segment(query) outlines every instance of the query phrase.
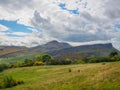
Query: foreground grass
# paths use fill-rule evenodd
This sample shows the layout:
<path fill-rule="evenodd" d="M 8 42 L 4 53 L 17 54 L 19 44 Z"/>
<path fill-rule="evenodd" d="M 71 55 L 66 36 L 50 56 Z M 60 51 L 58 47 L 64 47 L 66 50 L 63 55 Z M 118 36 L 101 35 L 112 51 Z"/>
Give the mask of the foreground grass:
<path fill-rule="evenodd" d="M 6 90 L 120 90 L 120 62 L 113 62 L 111 63 L 106 63 L 104 66 L 102 63 L 94 64 L 88 64 L 74 65 L 70 65 L 52 66 L 41 66 L 27 67 L 11 69 L 5 71 L 0 73 L 0 76 L 5 75 L 9 75 L 13 77 L 18 80 L 23 80 L 24 82 L 25 83 L 11 88 L 7 88 Z M 68 73 L 69 68 L 73 71 L 69 72 Z M 78 72 L 79 71 L 81 72 Z"/>

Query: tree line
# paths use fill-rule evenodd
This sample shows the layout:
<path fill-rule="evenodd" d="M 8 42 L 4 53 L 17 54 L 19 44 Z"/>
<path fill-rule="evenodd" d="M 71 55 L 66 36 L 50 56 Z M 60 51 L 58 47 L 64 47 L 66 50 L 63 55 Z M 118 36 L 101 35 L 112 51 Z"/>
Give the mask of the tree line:
<path fill-rule="evenodd" d="M 13 62 L 7 65 L 5 64 L 0 64 L 0 71 L 2 71 L 9 68 L 23 67 L 32 66 L 48 65 L 64 65 L 75 64 L 88 63 L 92 63 L 107 62 L 111 62 L 120 61 L 120 57 L 118 53 L 116 52 L 111 52 L 109 56 L 105 57 L 87 57 L 83 59 L 78 60 L 80 59 L 73 59 L 75 60 L 67 58 L 65 59 L 59 59 L 61 60 L 56 59 L 50 55 L 46 54 L 43 54 L 37 55 L 33 58 L 31 59 L 27 59 L 27 58 L 23 61 L 25 62 L 19 61 Z"/>

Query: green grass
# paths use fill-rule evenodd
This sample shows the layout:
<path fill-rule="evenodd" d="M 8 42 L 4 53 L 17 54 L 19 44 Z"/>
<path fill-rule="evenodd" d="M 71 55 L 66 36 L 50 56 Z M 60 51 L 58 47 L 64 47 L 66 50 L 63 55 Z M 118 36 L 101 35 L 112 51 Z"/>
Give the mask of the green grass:
<path fill-rule="evenodd" d="M 0 73 L 0 76 L 5 75 L 9 75 L 18 80 L 23 80 L 24 82 L 25 83 L 14 87 L 5 89 L 6 90 L 120 90 L 120 62 L 111 62 L 113 63 L 108 63 L 104 64 L 100 63 L 94 64 L 89 64 L 71 65 L 66 65 L 48 66 L 35 66 L 31 67 L 15 68 L 7 70 L 4 71 Z M 67 71 L 71 68 L 71 72 Z M 80 70 L 80 72 L 77 71 Z"/>
<path fill-rule="evenodd" d="M 0 58 L 0 64 L 5 63 L 3 64 L 7 64 L 18 61 L 24 61 L 26 59 L 30 59 L 34 57 L 35 55 L 39 55 L 39 53 L 32 53 L 34 52 L 27 54 L 23 55 L 19 55 L 14 57 L 4 58 Z"/>

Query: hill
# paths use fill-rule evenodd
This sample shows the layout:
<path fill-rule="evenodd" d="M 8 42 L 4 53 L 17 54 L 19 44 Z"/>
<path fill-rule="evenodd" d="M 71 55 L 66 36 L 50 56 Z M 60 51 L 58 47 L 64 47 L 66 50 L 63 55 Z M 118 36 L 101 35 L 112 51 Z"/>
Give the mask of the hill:
<path fill-rule="evenodd" d="M 0 57 L 4 57 L 15 56 L 21 54 L 25 52 L 27 52 L 28 48 L 23 46 L 0 46 Z"/>
<path fill-rule="evenodd" d="M 109 63 L 101 64 L 103 63 L 91 64 L 71 65 L 52 66 L 35 66 L 31 67 L 15 68 L 6 70 L 0 73 L 0 77 L 7 75 L 12 76 L 14 79 L 19 80 L 23 80 L 24 82 L 25 83 L 14 87 L 5 89 L 6 90 L 120 90 L 120 68 L 120 62 L 111 62 L 113 63 Z M 69 69 L 71 69 L 71 72 L 68 72 Z"/>
<path fill-rule="evenodd" d="M 31 57 L 35 55 L 35 54 L 46 53 L 47 53 L 55 57 L 56 58 L 61 58 L 65 59 L 66 57 L 69 58 L 77 59 L 81 59 L 85 57 L 102 56 L 107 56 L 113 51 L 115 51 L 120 52 L 114 48 L 111 43 L 103 44 L 98 44 L 88 45 L 78 46 L 74 47 L 70 45 L 67 43 L 60 42 L 56 41 L 52 41 L 47 43 L 46 44 L 37 46 L 35 47 L 30 48 L 17 46 L 0 46 L 0 57 L 16 57 L 22 55 L 20 56 L 27 57 L 25 56 Z"/>
<path fill-rule="evenodd" d="M 52 41 L 50 42 L 49 42 L 43 45 L 41 45 L 34 47 L 29 48 L 20 46 L 0 46 L 0 57 L 11 57 L 19 55 L 31 55 L 31 53 L 44 53 L 50 51 L 58 50 L 66 48 L 68 48 L 72 47 L 72 46 L 66 43 L 64 43 L 56 41 Z"/>
<path fill-rule="evenodd" d="M 73 47 L 67 43 L 59 42 L 54 40 L 54 41 L 49 42 L 43 45 L 40 45 L 29 49 L 29 51 L 38 52 L 47 52 L 57 50 L 68 48 Z"/>
<path fill-rule="evenodd" d="M 64 59 L 65 58 L 80 59 L 84 58 L 85 57 L 94 57 L 95 56 L 99 57 L 103 56 L 101 57 L 107 56 L 113 51 L 120 52 L 118 50 L 113 47 L 111 43 L 106 43 L 108 44 L 101 44 L 87 45 L 80 46 L 67 48 L 59 50 L 47 52 L 50 54 L 53 56 L 54 56 L 58 59 L 63 58 Z"/>

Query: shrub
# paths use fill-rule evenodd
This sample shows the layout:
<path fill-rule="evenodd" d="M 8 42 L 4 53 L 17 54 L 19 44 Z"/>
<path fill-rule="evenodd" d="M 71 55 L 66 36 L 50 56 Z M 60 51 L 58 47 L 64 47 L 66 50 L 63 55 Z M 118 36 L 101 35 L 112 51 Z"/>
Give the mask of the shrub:
<path fill-rule="evenodd" d="M 14 68 L 14 64 L 9 64 L 8 68 L 9 67 L 10 68 Z"/>
<path fill-rule="evenodd" d="M 112 62 L 116 61 L 120 61 L 120 56 L 116 56 L 118 55 L 111 57 L 111 60 Z"/>
<path fill-rule="evenodd" d="M 97 58 L 93 57 L 95 58 L 89 58 L 88 61 L 90 63 L 96 63 L 97 62 Z"/>
<path fill-rule="evenodd" d="M 80 70 L 77 71 L 80 72 Z"/>
<path fill-rule="evenodd" d="M 33 64 L 36 65 L 44 65 L 44 62 L 40 61 L 37 61 Z"/>
<path fill-rule="evenodd" d="M 23 66 L 32 66 L 34 63 L 34 61 L 29 59 L 25 59 L 24 63 L 25 65 Z"/>
<path fill-rule="evenodd" d="M 0 64 L 0 71 L 2 71 L 8 68 L 8 65 L 4 64 Z"/>
<path fill-rule="evenodd" d="M 24 63 L 20 61 L 17 61 L 9 64 L 9 68 L 10 68 L 23 67 L 24 65 Z"/>
<path fill-rule="evenodd" d="M 23 81 L 19 81 L 14 79 L 10 76 L 4 76 L 1 81 L 0 84 L 0 89 L 7 88 L 15 86 L 19 84 L 23 84 L 24 82 Z"/>
<path fill-rule="evenodd" d="M 70 69 L 69 67 L 68 72 L 72 72 L 71 67 Z"/>
<path fill-rule="evenodd" d="M 38 61 L 42 61 L 42 55 L 37 55 L 36 57 L 35 55 L 35 60 Z"/>
<path fill-rule="evenodd" d="M 107 63 L 103 62 L 102 65 L 105 65 Z"/>
<path fill-rule="evenodd" d="M 86 63 L 82 60 L 78 60 L 77 59 L 76 64 L 83 64 Z"/>
<path fill-rule="evenodd" d="M 68 65 L 72 63 L 72 60 L 68 59 L 64 59 L 60 60 L 53 60 L 51 64 L 54 65 Z"/>
<path fill-rule="evenodd" d="M 91 57 L 93 58 L 88 58 L 88 62 L 90 63 L 94 63 L 105 62 L 110 62 L 111 60 L 111 58 L 109 57 Z"/>

